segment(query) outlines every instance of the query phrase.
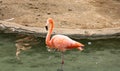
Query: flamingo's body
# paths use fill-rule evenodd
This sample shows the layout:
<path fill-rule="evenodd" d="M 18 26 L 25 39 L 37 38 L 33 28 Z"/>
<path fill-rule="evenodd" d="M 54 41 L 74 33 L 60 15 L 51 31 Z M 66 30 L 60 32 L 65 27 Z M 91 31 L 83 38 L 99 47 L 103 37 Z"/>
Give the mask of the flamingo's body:
<path fill-rule="evenodd" d="M 83 50 L 82 46 L 84 46 L 84 45 L 69 38 L 69 37 L 62 35 L 56 35 L 52 37 L 50 41 L 50 44 L 47 45 L 51 48 L 53 48 L 63 52 L 70 49 L 75 48 L 80 49 L 78 50 Z"/>
<path fill-rule="evenodd" d="M 62 35 L 55 35 L 50 39 L 54 26 L 54 22 L 52 18 L 50 18 L 47 20 L 46 29 L 48 29 L 47 26 L 50 25 L 50 27 L 47 34 L 46 39 L 46 45 L 51 49 L 56 49 L 62 52 L 62 61 L 61 70 L 64 63 L 63 57 L 64 58 L 63 56 L 63 52 L 70 49 L 76 48 L 80 50 L 83 50 L 83 48 L 82 48 L 84 45 L 78 42 L 73 40 L 66 36 Z"/>
<path fill-rule="evenodd" d="M 52 49 L 53 48 L 63 52 L 70 49 L 76 48 L 80 50 L 83 50 L 83 48 L 82 48 L 84 45 L 69 38 L 69 37 L 62 35 L 54 35 L 50 40 L 50 37 L 52 33 L 52 31 L 54 27 L 54 22 L 50 17 L 47 21 L 47 25 L 50 24 L 50 27 L 48 33 L 46 37 L 46 43 L 48 47 Z"/>

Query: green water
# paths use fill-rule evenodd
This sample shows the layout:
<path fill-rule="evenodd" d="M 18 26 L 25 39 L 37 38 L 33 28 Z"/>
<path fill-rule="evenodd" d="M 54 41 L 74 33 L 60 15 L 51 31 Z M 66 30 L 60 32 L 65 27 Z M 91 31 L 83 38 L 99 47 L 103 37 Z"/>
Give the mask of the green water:
<path fill-rule="evenodd" d="M 81 43 L 85 44 L 85 50 L 81 52 L 75 49 L 73 50 L 67 51 L 63 54 L 65 54 L 65 58 L 64 71 L 120 71 L 120 39 L 110 39 L 108 40 L 80 40 Z M 25 51 L 23 51 L 20 55 L 21 61 L 18 61 L 15 57 L 15 53 L 16 49 L 14 43 L 16 42 L 14 42 L 16 38 L 15 39 L 15 35 L 11 34 L 0 34 L 0 71 L 58 71 L 56 70 L 60 68 L 61 57 L 60 56 L 60 52 L 48 52 L 45 46 L 44 42 L 44 38 L 39 38 L 39 45 L 34 46 L 32 49 Z M 88 45 L 88 42 L 91 42 L 91 45 Z"/>

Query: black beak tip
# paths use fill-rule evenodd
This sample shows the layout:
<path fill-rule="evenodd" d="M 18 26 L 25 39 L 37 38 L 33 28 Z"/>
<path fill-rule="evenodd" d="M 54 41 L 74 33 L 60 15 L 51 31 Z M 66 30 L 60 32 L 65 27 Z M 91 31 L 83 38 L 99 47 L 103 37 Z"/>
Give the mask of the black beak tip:
<path fill-rule="evenodd" d="M 48 32 L 48 26 L 45 26 L 45 27 Z"/>

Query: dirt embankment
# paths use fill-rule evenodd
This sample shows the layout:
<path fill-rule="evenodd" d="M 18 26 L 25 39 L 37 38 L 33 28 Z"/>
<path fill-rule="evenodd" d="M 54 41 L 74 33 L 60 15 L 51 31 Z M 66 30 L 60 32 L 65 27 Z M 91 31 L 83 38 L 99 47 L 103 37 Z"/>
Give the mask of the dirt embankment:
<path fill-rule="evenodd" d="M 56 24 L 55 25 L 56 28 L 63 28 L 82 29 L 86 29 L 111 28 L 120 27 L 120 0 L 59 0 L 61 1 L 57 0 L 0 0 L 0 20 L 4 20 L 12 18 L 14 18 L 15 19 L 10 22 L 13 22 L 27 26 L 43 27 L 45 25 L 46 19 L 50 17 L 54 18 Z"/>
<path fill-rule="evenodd" d="M 32 33 L 42 33 L 38 35 L 42 35 L 45 36 L 45 32 L 46 33 L 43 28 L 44 28 L 46 21 L 49 17 L 53 18 L 55 22 L 55 29 L 54 31 L 57 35 L 57 33 L 71 35 L 69 36 L 80 38 L 104 38 L 119 37 L 120 35 L 120 0 L 59 0 L 61 1 L 57 0 L 0 0 L 0 20 L 2 20 L 0 23 L 0 27 L 4 27 L 1 29 L 4 30 L 6 32 L 5 28 L 7 28 L 7 32 L 17 32 L 30 33 L 32 30 Z M 9 23 L 2 21 L 8 21 L 9 19 Z M 15 23 L 16 23 L 16 25 L 15 27 Z M 19 25 L 17 25 L 17 24 L 21 24 Z M 35 28 L 36 27 L 38 28 Z"/>

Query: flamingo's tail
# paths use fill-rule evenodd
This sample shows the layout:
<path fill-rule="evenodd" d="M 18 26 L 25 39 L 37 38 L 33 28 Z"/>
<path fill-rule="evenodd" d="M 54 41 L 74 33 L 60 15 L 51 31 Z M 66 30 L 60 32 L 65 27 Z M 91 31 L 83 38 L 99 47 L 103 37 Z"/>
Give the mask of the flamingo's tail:
<path fill-rule="evenodd" d="M 79 47 L 77 49 L 81 51 L 85 49 L 84 48 L 83 49 L 84 45 L 80 43 L 78 43 Z"/>

